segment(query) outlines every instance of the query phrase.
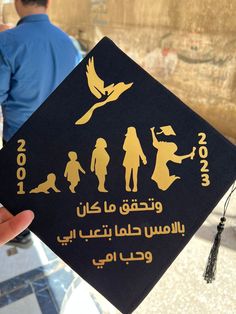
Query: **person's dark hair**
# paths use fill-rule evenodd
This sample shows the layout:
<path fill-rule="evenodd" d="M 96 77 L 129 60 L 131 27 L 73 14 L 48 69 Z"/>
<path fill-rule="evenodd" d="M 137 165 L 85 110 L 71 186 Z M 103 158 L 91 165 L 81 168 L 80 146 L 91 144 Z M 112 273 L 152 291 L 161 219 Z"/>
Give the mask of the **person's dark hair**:
<path fill-rule="evenodd" d="M 46 8 L 48 1 L 49 0 L 21 0 L 24 6 L 25 5 L 32 5 L 41 6 L 45 6 Z"/>

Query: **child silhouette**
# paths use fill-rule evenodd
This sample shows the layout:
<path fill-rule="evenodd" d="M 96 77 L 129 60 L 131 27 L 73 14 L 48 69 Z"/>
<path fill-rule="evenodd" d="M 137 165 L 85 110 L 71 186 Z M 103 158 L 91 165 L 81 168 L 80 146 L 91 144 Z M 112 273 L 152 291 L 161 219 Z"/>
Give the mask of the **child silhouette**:
<path fill-rule="evenodd" d="M 65 177 L 66 177 L 68 182 L 70 182 L 70 184 L 69 188 L 72 193 L 75 193 L 75 188 L 78 184 L 80 181 L 80 177 L 79 173 L 80 171 L 84 174 L 86 173 L 84 169 L 81 166 L 78 160 L 77 159 L 77 153 L 73 151 L 72 151 L 68 153 L 68 156 L 70 160 L 67 164 L 65 169 L 64 176 Z"/>

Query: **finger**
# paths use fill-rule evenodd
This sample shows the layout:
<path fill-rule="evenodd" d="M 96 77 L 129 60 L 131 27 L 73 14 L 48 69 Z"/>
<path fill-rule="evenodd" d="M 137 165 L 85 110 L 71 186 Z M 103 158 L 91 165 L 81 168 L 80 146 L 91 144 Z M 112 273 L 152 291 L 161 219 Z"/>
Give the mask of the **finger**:
<path fill-rule="evenodd" d="M 12 217 L 14 216 L 5 208 L 3 207 L 1 208 L 0 209 L 0 224 L 6 221 Z"/>
<path fill-rule="evenodd" d="M 34 214 L 32 211 L 26 210 L 14 216 L 5 222 L 1 224 L 0 225 L 0 246 L 3 245 L 15 237 L 27 228 L 30 224 L 34 218 Z"/>

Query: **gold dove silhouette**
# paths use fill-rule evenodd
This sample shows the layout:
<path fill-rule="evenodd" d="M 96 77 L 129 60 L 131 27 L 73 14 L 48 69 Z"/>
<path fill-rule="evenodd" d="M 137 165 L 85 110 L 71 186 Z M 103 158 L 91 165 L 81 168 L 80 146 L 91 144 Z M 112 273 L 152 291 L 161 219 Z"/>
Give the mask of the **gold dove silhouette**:
<path fill-rule="evenodd" d="M 104 81 L 97 75 L 94 65 L 94 59 L 93 57 L 88 60 L 86 75 L 87 75 L 87 77 L 88 85 L 91 92 L 96 98 L 100 99 L 106 97 L 107 97 L 105 100 L 94 104 L 81 118 L 77 120 L 75 124 L 77 125 L 81 125 L 87 123 L 91 118 L 93 114 L 96 109 L 103 106 L 109 102 L 112 102 L 118 99 L 122 93 L 123 93 L 130 88 L 133 84 L 134 83 L 125 84 L 124 82 L 120 82 L 116 84 L 112 83 L 111 85 L 105 87 L 104 85 Z"/>

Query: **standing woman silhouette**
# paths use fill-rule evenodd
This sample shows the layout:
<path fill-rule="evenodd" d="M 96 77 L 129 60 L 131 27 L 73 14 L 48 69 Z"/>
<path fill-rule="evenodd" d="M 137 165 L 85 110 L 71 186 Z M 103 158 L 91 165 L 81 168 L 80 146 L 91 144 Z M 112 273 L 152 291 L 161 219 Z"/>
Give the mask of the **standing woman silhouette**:
<path fill-rule="evenodd" d="M 140 166 L 140 157 L 142 161 L 145 166 L 147 163 L 146 157 L 143 152 L 135 127 L 128 127 L 125 140 L 123 145 L 123 149 L 125 152 L 125 156 L 123 161 L 123 165 L 125 168 L 125 175 L 126 191 L 130 192 L 131 190 L 130 185 L 131 177 L 131 173 L 132 175 L 133 183 L 133 187 L 132 191 L 137 193 L 138 187 L 138 169 Z"/>
<path fill-rule="evenodd" d="M 105 181 L 107 173 L 107 167 L 109 163 L 110 159 L 110 157 L 106 150 L 107 146 L 106 140 L 102 138 L 98 138 L 96 142 L 95 149 L 93 150 L 90 168 L 92 172 L 95 172 L 96 176 L 97 176 L 99 185 L 98 186 L 98 191 L 101 192 L 108 192 L 105 187 Z"/>

